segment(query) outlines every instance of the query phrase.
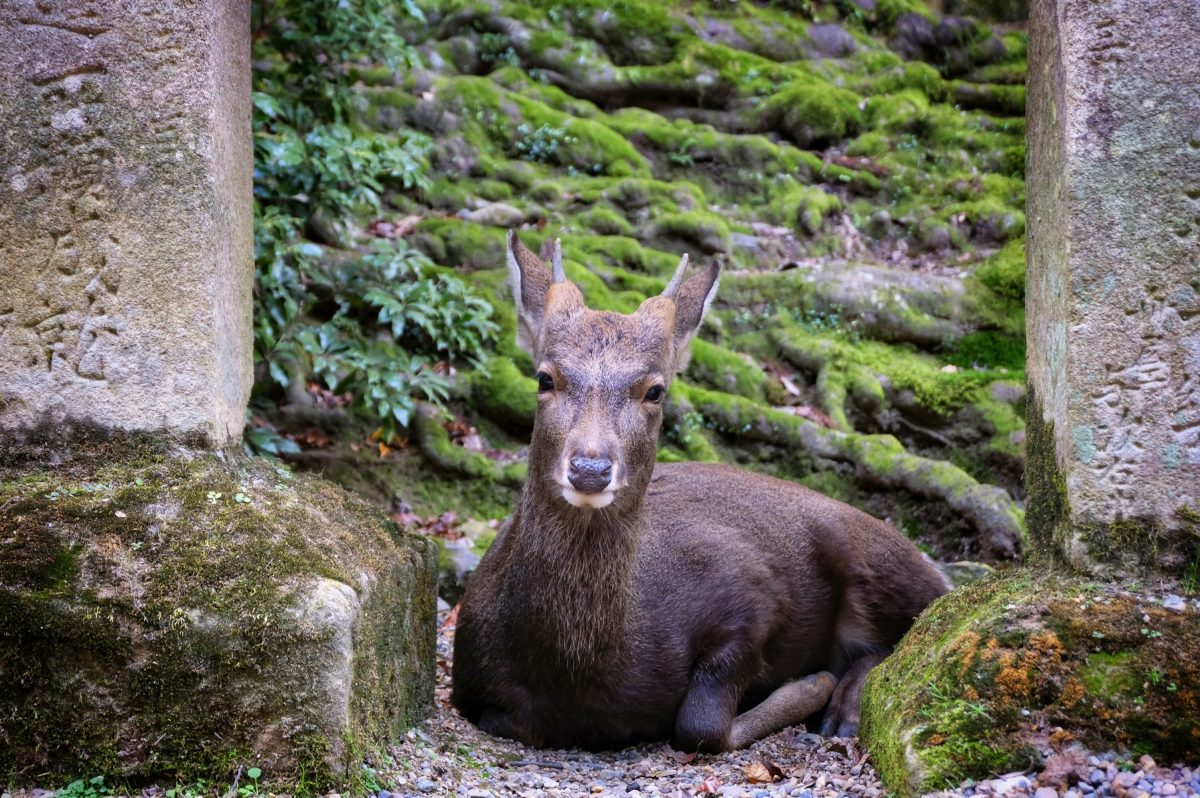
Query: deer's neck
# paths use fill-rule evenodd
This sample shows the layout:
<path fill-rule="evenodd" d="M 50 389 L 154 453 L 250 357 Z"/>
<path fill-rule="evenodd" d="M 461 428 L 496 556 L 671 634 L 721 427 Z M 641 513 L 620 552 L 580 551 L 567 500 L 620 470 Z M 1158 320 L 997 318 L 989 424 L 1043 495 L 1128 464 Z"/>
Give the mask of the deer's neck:
<path fill-rule="evenodd" d="M 566 661 L 575 670 L 587 670 L 602 663 L 612 664 L 620 654 L 632 598 L 632 580 L 639 536 L 642 528 L 642 492 L 623 496 L 604 510 L 575 509 L 552 493 L 557 488 L 539 489 L 546 482 L 531 478 L 524 491 L 512 532 L 516 532 L 511 562 L 511 588 L 527 615 L 522 621 L 532 630 L 540 630 L 538 645 L 551 649 L 547 653 Z"/>

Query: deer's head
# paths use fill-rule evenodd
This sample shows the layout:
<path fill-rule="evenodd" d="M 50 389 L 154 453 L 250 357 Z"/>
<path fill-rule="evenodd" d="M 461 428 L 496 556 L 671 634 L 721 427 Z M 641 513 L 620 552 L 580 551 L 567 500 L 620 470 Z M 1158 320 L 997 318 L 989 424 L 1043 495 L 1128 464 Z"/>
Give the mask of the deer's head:
<path fill-rule="evenodd" d="M 642 495 L 653 469 L 664 398 L 672 378 L 686 364 L 688 344 L 717 291 L 718 267 L 714 262 L 684 280 L 688 257 L 684 256 L 675 275 L 662 294 L 645 300 L 633 315 L 588 310 L 579 289 L 565 278 L 559 241 L 542 247 L 542 258 L 529 251 L 510 230 L 507 248 L 509 279 L 517 310 L 519 345 L 532 356 L 538 382 L 538 403 L 530 457 L 530 479 L 544 481 L 537 487 L 577 508 L 602 509 L 625 495 Z"/>

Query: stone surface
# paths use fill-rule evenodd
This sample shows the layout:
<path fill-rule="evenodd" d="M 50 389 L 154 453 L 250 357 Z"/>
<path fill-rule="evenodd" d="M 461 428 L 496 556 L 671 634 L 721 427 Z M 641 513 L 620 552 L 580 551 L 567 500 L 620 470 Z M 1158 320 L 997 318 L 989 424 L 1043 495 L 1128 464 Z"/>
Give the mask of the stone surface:
<path fill-rule="evenodd" d="M 1129 591 L 1110 583 L 1036 567 L 1008 570 L 952 592 L 929 606 L 889 658 L 871 673 L 864 691 L 861 736 L 887 786 L 902 795 L 920 795 L 971 779 L 981 780 L 1016 771 L 1050 769 L 1053 757 L 1075 742 L 1093 751 L 1150 751 L 1159 762 L 1194 761 L 1200 754 L 1200 608 L 1174 612 L 1162 607 L 1162 596 Z"/>
<path fill-rule="evenodd" d="M 1049 0 L 1032 4 L 1029 71 L 1028 320 L 1030 530 L 1036 546 L 1059 553 L 1077 567 L 1096 570 L 1142 563 L 1180 572 L 1192 560 L 1200 487 L 1200 141 L 1200 18 L 1193 0 L 1121 0 L 1104 4 L 1081 0 Z"/>
<path fill-rule="evenodd" d="M 9 0 L 0 6 L 0 271 L 0 431 L 25 428 L 47 419 L 72 419 L 126 429 L 158 429 L 220 443 L 240 436 L 251 382 L 252 148 L 250 125 L 249 10 L 247 3 L 121 0 Z"/>
<path fill-rule="evenodd" d="M 104 435 L 0 445 L 0 764 L 13 777 L 78 777 L 230 779 L 237 767 L 259 766 L 281 785 L 303 778 L 310 787 L 356 779 L 363 754 L 382 750 L 424 715 L 431 702 L 434 678 L 436 551 L 430 541 L 400 534 L 370 506 L 331 483 L 241 456 L 182 449 L 163 436 L 108 437 Z"/>

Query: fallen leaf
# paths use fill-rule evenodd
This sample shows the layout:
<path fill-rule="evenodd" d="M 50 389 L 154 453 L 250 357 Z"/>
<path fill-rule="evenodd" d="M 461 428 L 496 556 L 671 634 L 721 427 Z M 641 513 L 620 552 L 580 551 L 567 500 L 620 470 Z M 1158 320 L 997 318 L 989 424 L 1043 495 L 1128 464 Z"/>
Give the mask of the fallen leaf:
<path fill-rule="evenodd" d="M 379 456 L 381 459 L 386 458 L 391 451 L 391 447 L 390 447 L 382 441 L 379 441 L 378 446 Z"/>
<path fill-rule="evenodd" d="M 418 224 L 422 221 L 424 217 L 420 215 L 408 215 L 401 218 L 395 225 L 396 235 L 404 238 L 414 232 Z"/>
<path fill-rule="evenodd" d="M 329 446 L 333 443 L 332 439 L 316 428 L 310 428 L 301 433 L 290 433 L 286 436 L 300 445 L 305 448 L 324 448 Z"/>
<path fill-rule="evenodd" d="M 856 169 L 866 171 L 877 177 L 885 177 L 890 171 L 885 167 L 875 163 L 864 157 L 856 157 L 841 155 L 834 155 L 827 158 L 829 162 L 852 169 Z"/>
<path fill-rule="evenodd" d="M 423 520 L 421 517 L 408 511 L 398 511 L 391 514 L 391 519 L 399 525 L 404 527 L 422 524 Z"/>
<path fill-rule="evenodd" d="M 697 756 L 697 752 L 689 752 L 677 751 L 668 745 L 664 749 L 664 753 L 671 759 L 680 764 L 690 764 Z"/>
<path fill-rule="evenodd" d="M 709 795 L 718 795 L 722 784 L 715 776 L 709 776 L 697 787 L 696 796 Z"/>
<path fill-rule="evenodd" d="M 959 371 L 958 367 L 952 364 L 947 364 L 940 369 L 941 372 L 946 373 L 955 373 Z"/>
<path fill-rule="evenodd" d="M 746 778 L 750 783 L 761 784 L 771 783 L 775 780 L 770 771 L 763 762 L 754 762 L 744 768 L 744 774 Z"/>
<path fill-rule="evenodd" d="M 1045 762 L 1043 771 L 1037 777 L 1037 782 L 1039 786 L 1065 790 L 1071 784 L 1087 778 L 1089 771 L 1089 764 L 1087 760 L 1087 753 L 1078 748 L 1072 748 L 1064 751 L 1052 753 Z"/>
<path fill-rule="evenodd" d="M 785 411 L 801 417 L 827 428 L 832 429 L 836 428 L 836 425 L 832 418 L 822 411 L 814 407 L 806 405 L 798 405 L 789 407 L 779 408 Z"/>
<path fill-rule="evenodd" d="M 801 396 L 801 389 L 796 385 L 795 381 L 789 377 L 781 374 L 779 378 L 785 389 L 791 396 Z"/>
<path fill-rule="evenodd" d="M 769 758 L 763 757 L 762 762 L 770 775 L 773 781 L 781 781 L 785 775 L 781 767 L 771 760 Z"/>
<path fill-rule="evenodd" d="M 473 432 L 460 438 L 457 442 L 465 448 L 472 451 L 483 452 L 487 449 L 482 438 L 478 433 L 473 431 Z"/>

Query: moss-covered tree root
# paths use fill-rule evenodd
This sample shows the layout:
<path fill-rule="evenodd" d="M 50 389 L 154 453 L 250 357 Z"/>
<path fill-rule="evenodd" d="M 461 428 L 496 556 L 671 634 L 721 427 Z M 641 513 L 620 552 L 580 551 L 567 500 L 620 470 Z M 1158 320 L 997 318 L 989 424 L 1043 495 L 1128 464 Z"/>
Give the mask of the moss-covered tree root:
<path fill-rule="evenodd" d="M 721 433 L 728 436 L 802 450 L 824 460 L 851 464 L 864 480 L 886 489 L 899 490 L 943 502 L 955 512 L 968 519 L 979 534 L 980 543 L 988 554 L 995 559 L 1011 559 L 1019 552 L 1023 533 L 1023 514 L 1002 488 L 981 484 L 951 463 L 911 455 L 891 435 L 865 435 L 828 429 L 784 411 L 766 407 L 741 397 L 693 386 L 677 385 L 673 390 L 679 393 Z"/>

